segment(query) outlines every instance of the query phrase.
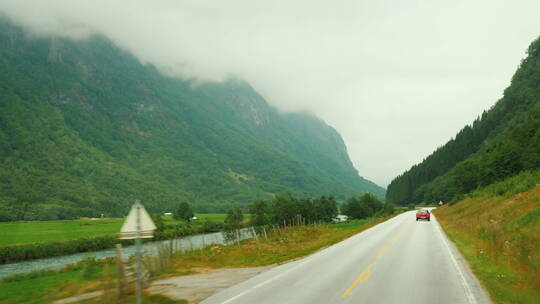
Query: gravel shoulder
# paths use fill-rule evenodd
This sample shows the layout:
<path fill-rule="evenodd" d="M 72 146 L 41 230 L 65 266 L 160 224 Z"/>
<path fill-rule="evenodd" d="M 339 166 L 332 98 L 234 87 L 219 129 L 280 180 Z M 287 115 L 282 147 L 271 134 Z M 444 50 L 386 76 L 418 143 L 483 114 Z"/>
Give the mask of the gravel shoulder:
<path fill-rule="evenodd" d="M 174 300 L 186 300 L 190 303 L 198 303 L 210 296 L 229 287 L 233 286 L 274 267 L 274 265 L 270 266 L 243 268 L 228 268 L 224 269 L 210 270 L 206 273 L 197 274 L 177 277 L 173 277 L 154 281 L 147 290 L 148 293 L 162 295 L 170 298 Z"/>

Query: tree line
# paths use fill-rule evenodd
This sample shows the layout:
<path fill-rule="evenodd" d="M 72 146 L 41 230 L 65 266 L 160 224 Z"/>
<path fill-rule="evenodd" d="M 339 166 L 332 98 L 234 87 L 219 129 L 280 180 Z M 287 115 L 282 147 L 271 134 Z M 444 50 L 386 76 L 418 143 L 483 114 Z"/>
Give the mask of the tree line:
<path fill-rule="evenodd" d="M 270 225 L 287 225 L 299 220 L 304 224 L 325 222 L 324 223 L 332 222 L 340 212 L 352 219 L 361 219 L 381 215 L 392 214 L 394 209 L 392 204 L 385 204 L 378 199 L 375 195 L 368 193 L 361 196 L 352 197 L 340 204 L 331 196 L 323 196 L 312 198 L 303 196 L 297 197 L 289 193 L 277 194 L 272 200 L 257 200 L 250 205 L 249 210 L 251 214 L 251 225 L 257 226 Z M 235 217 L 238 218 L 239 208 L 234 211 L 230 211 L 227 219 Z M 233 223 L 238 223 L 238 221 L 230 221 Z"/>
<path fill-rule="evenodd" d="M 456 200 L 477 188 L 485 186 L 525 170 L 533 170 L 538 167 L 539 157 L 538 119 L 540 104 L 540 40 L 536 39 L 528 49 L 528 57 L 524 59 L 512 79 L 511 84 L 505 91 L 501 100 L 475 120 L 473 124 L 462 129 L 455 137 L 424 160 L 393 180 L 388 187 L 386 200 L 399 205 L 408 205 L 413 203 Z"/>

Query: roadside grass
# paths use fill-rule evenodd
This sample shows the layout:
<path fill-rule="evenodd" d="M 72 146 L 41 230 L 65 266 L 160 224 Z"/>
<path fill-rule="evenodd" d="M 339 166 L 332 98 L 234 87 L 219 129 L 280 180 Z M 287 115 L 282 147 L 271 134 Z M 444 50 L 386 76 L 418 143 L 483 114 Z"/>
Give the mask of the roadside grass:
<path fill-rule="evenodd" d="M 56 273 L 18 281 L 0 282 L 0 303 L 27 303 L 31 304 L 46 303 L 53 299 L 52 294 L 57 294 L 60 298 L 63 290 L 71 288 L 70 286 L 76 285 L 82 275 L 82 270 Z"/>
<path fill-rule="evenodd" d="M 10 303 L 30 303 L 34 304 L 49 303 L 54 300 L 99 289 L 108 278 L 116 277 L 116 267 L 112 263 L 113 259 L 107 259 L 100 261 L 93 259 L 89 259 L 59 270 L 49 270 L 11 276 L 0 280 L 0 303 L 5 304 Z"/>
<path fill-rule="evenodd" d="M 277 229 L 268 235 L 268 241 L 262 237 L 258 240 L 252 239 L 242 241 L 240 245 L 211 245 L 201 250 L 179 253 L 174 256 L 170 270 L 160 275 L 160 277 L 168 277 L 199 269 L 214 269 L 230 267 L 256 267 L 282 263 L 302 257 L 334 244 L 377 224 L 387 219 L 378 218 L 374 219 L 357 220 L 349 222 L 316 226 L 305 226 Z"/>
<path fill-rule="evenodd" d="M 0 303 L 5 304 L 25 303 L 32 304 L 36 304 L 51 303 L 52 301 L 85 293 L 98 290 L 103 290 L 105 286 L 110 289 L 101 296 L 90 299 L 76 302 L 89 304 L 98 303 L 135 303 L 134 295 L 130 295 L 119 300 L 114 287 L 116 283 L 114 279 L 116 276 L 115 265 L 111 264 L 97 266 L 90 280 L 85 272 L 87 272 L 86 268 L 74 270 L 60 271 L 55 273 L 45 274 L 27 279 L 15 280 L 8 282 L 0 282 Z M 175 301 L 163 296 L 143 294 L 144 303 L 161 304 L 187 304 L 187 301 Z"/>
<path fill-rule="evenodd" d="M 100 297 L 82 301 L 76 303 L 83 304 L 107 304 L 111 303 L 118 304 L 130 304 L 135 303 L 135 296 L 131 295 L 127 297 L 120 300 L 117 298 L 115 294 L 112 294 L 107 298 Z M 143 294 L 143 303 L 148 304 L 188 304 L 188 302 L 184 300 L 175 301 L 164 296 L 159 295 L 155 295 Z"/>
<path fill-rule="evenodd" d="M 116 235 L 120 230 L 125 218 L 107 218 L 105 219 L 86 219 L 72 220 L 50 221 L 25 221 L 0 223 L 0 246 L 5 246 L 26 244 L 33 243 L 42 243 L 52 241 L 60 241 L 76 239 L 87 237 L 110 236 Z M 226 218 L 226 214 L 197 214 L 199 220 L 192 222 L 194 228 L 202 226 L 204 221 L 209 221 L 219 223 L 223 222 Z M 165 224 L 178 224 L 184 222 L 175 220 L 170 216 L 163 216 Z M 249 220 L 250 216 L 245 214 L 245 219 Z"/>
<path fill-rule="evenodd" d="M 177 253 L 173 256 L 170 267 L 159 273 L 154 274 L 153 279 L 168 277 L 188 275 L 197 273 L 204 269 L 214 269 L 230 267 L 252 267 L 283 263 L 311 254 L 322 248 L 329 246 L 388 219 L 384 218 L 359 220 L 341 223 L 316 226 L 289 227 L 268 232 L 268 241 L 259 235 L 259 241 L 254 239 L 244 240 L 240 244 L 228 245 L 210 245 L 203 249 Z M 55 300 L 98 290 L 109 290 L 102 296 L 92 299 L 83 301 L 79 303 L 130 303 L 135 302 L 132 295 L 118 302 L 115 292 L 116 280 L 116 266 L 113 258 L 105 261 L 86 261 L 59 271 L 46 271 L 10 277 L 0 280 L 0 304 L 23 303 L 30 303 L 34 304 L 49 303 Z M 145 303 L 167 304 L 172 303 L 187 303 L 182 301 L 172 301 L 165 297 L 146 295 Z"/>
<path fill-rule="evenodd" d="M 515 181 L 521 177 L 517 177 L 510 181 L 505 181 L 475 192 L 464 200 L 450 206 L 444 206 L 434 210 L 438 220 L 449 237 L 457 246 L 469 263 L 473 271 L 482 282 L 496 303 L 537 303 L 540 298 L 540 184 L 526 188 Z M 520 188 L 530 190 L 520 193 Z"/>

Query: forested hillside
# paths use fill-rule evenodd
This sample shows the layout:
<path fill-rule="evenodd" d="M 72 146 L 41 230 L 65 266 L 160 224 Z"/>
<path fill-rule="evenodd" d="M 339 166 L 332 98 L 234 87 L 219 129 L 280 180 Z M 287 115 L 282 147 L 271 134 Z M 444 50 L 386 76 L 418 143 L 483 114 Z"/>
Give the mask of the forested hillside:
<path fill-rule="evenodd" d="M 530 45 L 527 58 L 522 61 L 509 86 L 504 92 L 503 97 L 490 109 L 482 114 L 473 124 L 462 129 L 455 137 L 424 160 L 393 180 L 387 190 L 387 201 L 402 205 L 422 202 L 445 201 L 458 199 L 475 189 L 504 179 L 525 170 L 532 170 L 540 166 L 540 39 Z"/>
<path fill-rule="evenodd" d="M 60 219 L 104 214 L 108 216 L 124 215 L 135 198 L 141 199 L 151 211 L 167 211 L 182 201 L 188 201 L 199 211 L 224 211 L 235 205 L 244 205 L 257 198 L 266 198 L 283 191 L 313 195 L 333 195 L 341 199 L 364 192 L 371 192 L 383 197 L 384 189 L 361 177 L 351 164 L 343 141 L 336 131 L 315 117 L 302 114 L 282 114 L 268 105 L 264 99 L 247 84 L 239 80 L 230 80 L 223 83 L 197 84 L 193 81 L 164 76 L 152 66 L 143 64 L 102 37 L 76 41 L 55 37 L 35 37 L 4 19 L 0 19 L 0 190 L 0 220 Z"/>

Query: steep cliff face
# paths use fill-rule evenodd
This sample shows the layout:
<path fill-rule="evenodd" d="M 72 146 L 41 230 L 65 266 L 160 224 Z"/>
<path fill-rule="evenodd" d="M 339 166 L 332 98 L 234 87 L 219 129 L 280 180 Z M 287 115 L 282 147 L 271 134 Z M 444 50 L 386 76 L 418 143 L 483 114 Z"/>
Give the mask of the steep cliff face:
<path fill-rule="evenodd" d="M 207 211 L 224 211 L 233 204 L 243 204 L 284 191 L 317 195 L 334 195 L 341 198 L 367 191 L 382 195 L 384 190 L 359 176 L 349 160 L 344 143 L 337 132 L 315 117 L 302 114 L 282 114 L 274 109 L 246 83 L 235 79 L 222 83 L 197 84 L 187 80 L 164 76 L 151 66 L 144 65 L 103 38 L 97 37 L 77 42 L 55 37 L 33 37 L 4 20 L 0 20 L 0 67 L 3 72 L 0 76 L 0 205 L 16 219 L 62 218 L 103 213 L 114 215 L 122 214 L 135 198 L 142 199 L 151 210 L 159 211 L 169 209 L 180 201 L 190 201 L 197 209 Z"/>

